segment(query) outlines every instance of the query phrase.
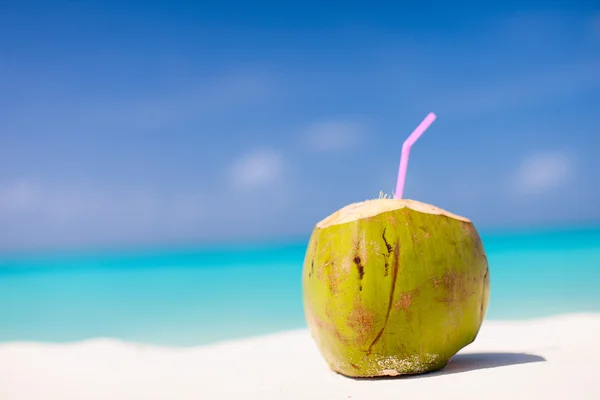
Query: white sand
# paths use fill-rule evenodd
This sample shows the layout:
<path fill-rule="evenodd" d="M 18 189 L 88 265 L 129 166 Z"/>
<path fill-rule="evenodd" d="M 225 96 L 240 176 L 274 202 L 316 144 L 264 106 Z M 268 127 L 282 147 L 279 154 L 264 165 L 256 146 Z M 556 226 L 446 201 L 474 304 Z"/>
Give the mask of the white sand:
<path fill-rule="evenodd" d="M 207 399 L 365 399 L 369 400 L 400 399 L 600 399 L 600 314 L 579 314 L 532 321 L 512 322 L 486 322 L 476 341 L 459 353 L 443 371 L 417 377 L 380 380 L 354 380 L 335 374 L 327 368 L 307 331 L 297 331 L 204 347 L 178 349 L 139 345 L 110 340 L 96 340 L 70 344 L 9 343 L 0 345 L 0 399 Z"/>

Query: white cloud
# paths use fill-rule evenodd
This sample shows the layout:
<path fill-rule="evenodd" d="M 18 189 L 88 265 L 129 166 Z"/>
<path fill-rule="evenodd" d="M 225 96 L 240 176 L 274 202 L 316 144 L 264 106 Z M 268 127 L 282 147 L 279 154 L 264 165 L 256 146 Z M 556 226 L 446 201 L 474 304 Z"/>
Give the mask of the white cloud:
<path fill-rule="evenodd" d="M 5 182 L 0 181 L 0 227 L 11 227 L 0 231 L 0 251 L 6 250 L 53 247 L 132 245 L 172 242 L 194 243 L 200 240 L 228 239 L 237 235 L 254 236 L 270 232 L 280 232 L 281 215 L 289 210 L 289 205 L 294 199 L 290 191 L 285 190 L 243 191 L 242 196 L 228 195 L 216 190 L 166 190 L 159 188 L 106 187 L 95 184 L 70 183 L 52 184 L 45 182 L 22 180 Z M 273 184 L 282 178 L 282 156 L 274 150 L 254 150 L 241 159 L 231 171 L 235 188 L 248 189 Z"/>
<path fill-rule="evenodd" d="M 359 145 L 364 133 L 361 125 L 356 123 L 340 121 L 327 121 L 313 124 L 307 129 L 305 133 L 308 145 L 311 150 L 316 151 L 329 152 L 346 150 L 354 148 Z"/>
<path fill-rule="evenodd" d="M 37 218 L 49 223 L 65 226 L 83 225 L 90 226 L 102 225 L 118 222 L 119 226 L 144 224 L 150 222 L 167 223 L 174 222 L 195 222 L 204 214 L 204 201 L 198 194 L 182 193 L 163 194 L 157 191 L 133 189 L 121 190 L 108 190 L 96 187 L 77 185 L 43 185 L 28 181 L 17 181 L 0 186 L 0 219 L 33 220 Z"/>
<path fill-rule="evenodd" d="M 230 176 L 231 182 L 235 187 L 252 188 L 271 185 L 278 182 L 282 177 L 284 165 L 283 156 L 278 152 L 272 149 L 263 148 L 261 149 L 256 149 L 242 156 L 232 164 L 230 171 Z"/>
<path fill-rule="evenodd" d="M 15 130 L 24 129 L 54 134 L 68 132 L 74 132 L 82 134 L 115 132 L 131 134 L 135 132 L 162 129 L 184 123 L 202 121 L 209 117 L 232 113 L 232 109 L 268 100 L 273 93 L 274 87 L 271 77 L 267 72 L 256 69 L 234 71 L 208 79 L 204 77 L 191 77 L 182 85 L 173 85 L 167 89 L 150 91 L 124 90 L 125 94 L 116 99 L 97 96 L 78 97 L 82 90 L 79 86 L 74 88 L 52 87 L 44 93 L 37 93 L 35 87 L 31 91 L 34 95 L 14 110 L 9 121 Z M 36 118 L 29 118 L 33 112 Z"/>
<path fill-rule="evenodd" d="M 0 214 L 4 213 L 8 214 L 13 213 L 18 213 L 24 210 L 26 210 L 34 206 L 39 199 L 39 194 L 36 187 L 30 183 L 25 181 L 19 181 L 3 187 L 0 187 Z"/>
<path fill-rule="evenodd" d="M 536 195 L 548 193 L 568 183 L 573 177 L 575 173 L 575 160 L 571 153 L 564 151 L 548 151 L 531 154 L 525 158 L 517 170 L 516 177 L 516 186 L 519 194 L 532 195 Z"/>

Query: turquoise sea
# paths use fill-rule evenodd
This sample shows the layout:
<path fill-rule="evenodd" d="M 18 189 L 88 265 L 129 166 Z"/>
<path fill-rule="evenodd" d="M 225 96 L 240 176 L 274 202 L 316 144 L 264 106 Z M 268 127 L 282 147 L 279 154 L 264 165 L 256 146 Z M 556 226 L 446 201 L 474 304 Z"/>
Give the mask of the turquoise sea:
<path fill-rule="evenodd" d="M 110 337 L 139 342 L 174 345 L 194 345 L 305 327 L 301 298 L 300 275 L 307 242 L 299 243 L 189 249 L 169 249 L 138 251 L 29 254 L 0 254 L 0 341 L 21 341 L 26 340 L 60 342 L 99 337 Z M 549 231 L 482 233 L 491 273 L 491 299 L 487 319 L 519 319 L 574 312 L 600 312 L 600 228 L 581 228 Z"/>

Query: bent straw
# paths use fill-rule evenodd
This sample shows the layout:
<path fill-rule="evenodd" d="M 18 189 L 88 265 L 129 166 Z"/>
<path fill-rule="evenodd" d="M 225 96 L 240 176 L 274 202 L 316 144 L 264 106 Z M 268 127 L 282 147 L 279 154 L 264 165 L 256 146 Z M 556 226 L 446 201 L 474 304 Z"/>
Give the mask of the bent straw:
<path fill-rule="evenodd" d="M 404 142 L 402 148 L 400 164 L 395 196 L 396 199 L 401 199 L 403 194 L 409 156 L 411 147 L 432 123 L 436 119 L 436 115 L 431 111 L 421 123 L 409 136 Z"/>

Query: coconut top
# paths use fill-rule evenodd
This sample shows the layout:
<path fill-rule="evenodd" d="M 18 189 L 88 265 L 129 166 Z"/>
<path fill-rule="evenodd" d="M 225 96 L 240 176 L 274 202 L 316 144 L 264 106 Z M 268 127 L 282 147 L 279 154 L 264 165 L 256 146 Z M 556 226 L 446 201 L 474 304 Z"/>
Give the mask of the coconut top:
<path fill-rule="evenodd" d="M 464 217 L 456 215 L 435 206 L 414 200 L 404 199 L 373 199 L 348 205 L 339 210 L 317 223 L 317 227 L 322 228 L 354 221 L 365 218 L 372 217 L 379 214 L 404 208 L 408 208 L 418 212 L 436 215 L 441 215 L 465 222 L 472 222 Z"/>

